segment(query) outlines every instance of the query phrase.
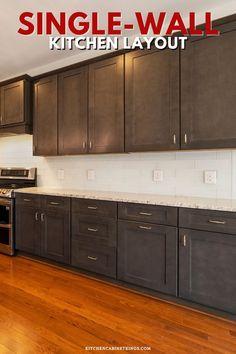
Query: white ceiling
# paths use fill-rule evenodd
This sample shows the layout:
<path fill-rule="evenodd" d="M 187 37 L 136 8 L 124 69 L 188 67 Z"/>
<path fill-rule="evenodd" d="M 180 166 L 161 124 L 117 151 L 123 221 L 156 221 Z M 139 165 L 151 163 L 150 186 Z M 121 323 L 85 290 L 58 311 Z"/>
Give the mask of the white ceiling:
<path fill-rule="evenodd" d="M 106 19 L 105 14 L 110 11 L 121 11 L 123 15 L 123 21 L 132 21 L 135 11 L 140 11 L 144 12 L 151 11 L 157 12 L 164 11 L 171 13 L 179 10 L 184 18 L 190 11 L 194 11 L 198 13 L 198 21 L 202 23 L 203 19 L 202 14 L 206 11 L 212 11 L 214 18 L 225 16 L 236 12 L 236 0 L 206 0 L 167 0 L 163 1 L 151 0 L 138 0 L 134 1 L 130 0 L 89 0 L 55 0 L 11 0 L 9 1 L 0 1 L 0 41 L 1 45 L 0 68 L 0 80 L 15 76 L 24 73 L 35 74 L 79 61 L 89 57 L 104 53 L 93 53 L 73 51 L 50 51 L 48 48 L 48 38 L 44 36 L 22 36 L 17 33 L 19 25 L 19 16 L 22 12 L 27 11 L 35 12 L 42 11 L 42 12 L 51 11 L 56 14 L 59 12 L 64 11 L 69 14 L 79 10 L 87 13 L 98 12 L 101 14 L 101 26 L 106 23 Z"/>

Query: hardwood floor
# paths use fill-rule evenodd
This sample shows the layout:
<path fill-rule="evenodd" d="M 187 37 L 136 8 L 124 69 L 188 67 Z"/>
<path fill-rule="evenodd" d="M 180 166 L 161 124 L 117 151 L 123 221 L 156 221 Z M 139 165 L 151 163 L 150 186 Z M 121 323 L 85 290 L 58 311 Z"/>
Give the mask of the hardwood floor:
<path fill-rule="evenodd" d="M 120 346 L 151 347 L 151 353 L 185 354 L 198 353 L 221 353 L 225 354 L 236 353 L 236 323 L 214 318 L 191 310 L 133 293 L 99 281 L 20 257 L 11 258 L 0 254 L 0 353 L 34 353 L 78 353 L 92 352 L 92 350 L 85 351 L 85 346 L 99 346 L 105 347 Z M 126 352 L 134 353 L 133 349 Z M 101 349 L 101 353 L 106 351 Z"/>

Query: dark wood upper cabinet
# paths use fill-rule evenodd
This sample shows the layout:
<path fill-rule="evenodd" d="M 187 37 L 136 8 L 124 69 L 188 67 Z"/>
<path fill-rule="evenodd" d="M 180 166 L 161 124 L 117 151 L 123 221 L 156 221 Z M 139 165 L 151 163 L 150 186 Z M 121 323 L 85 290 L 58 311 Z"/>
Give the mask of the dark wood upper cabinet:
<path fill-rule="evenodd" d="M 124 56 L 123 55 L 99 61 L 89 66 L 89 153 L 115 153 L 124 152 Z"/>
<path fill-rule="evenodd" d="M 125 70 L 126 84 L 125 107 L 126 112 L 125 139 L 125 152 L 140 151 L 174 150 L 179 148 L 179 51 L 163 50 L 164 51 L 153 50 L 144 50 L 131 52 L 125 55 Z"/>
<path fill-rule="evenodd" d="M 57 105 L 58 101 L 57 96 L 57 75 L 53 75 L 42 79 L 35 83 L 34 90 L 34 118 L 33 147 L 33 151 L 34 155 L 50 156 L 57 155 L 58 151 L 57 122 Z"/>
<path fill-rule="evenodd" d="M 59 75 L 59 117 L 59 124 L 58 128 L 59 140 L 59 155 L 74 154 L 81 154 L 87 152 L 87 121 L 88 117 L 87 113 L 88 95 L 88 67 L 87 66 L 65 72 Z"/>
<path fill-rule="evenodd" d="M 232 22 L 218 27 L 221 32 L 220 37 L 189 38 L 186 50 L 181 51 L 181 124 L 181 149 L 187 149 L 229 148 L 236 148 L 236 121 L 235 117 L 236 107 L 236 92 L 235 88 L 236 80 L 236 22 Z"/>
<path fill-rule="evenodd" d="M 4 83 L 1 83 L 0 92 L 0 133 L 32 133 L 31 112 L 31 82 L 29 76 L 24 76 L 26 77 L 16 81 L 10 80 Z"/>

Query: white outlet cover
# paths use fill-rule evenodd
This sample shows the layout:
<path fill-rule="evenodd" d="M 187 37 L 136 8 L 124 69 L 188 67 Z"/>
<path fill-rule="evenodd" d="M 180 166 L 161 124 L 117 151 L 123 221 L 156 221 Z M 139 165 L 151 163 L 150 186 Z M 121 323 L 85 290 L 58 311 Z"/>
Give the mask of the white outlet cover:
<path fill-rule="evenodd" d="M 64 180 L 65 176 L 65 171 L 63 169 L 59 169 L 57 172 L 58 179 L 60 180 Z"/>
<path fill-rule="evenodd" d="M 163 170 L 153 170 L 153 181 L 156 182 L 162 182 L 163 180 Z"/>
<path fill-rule="evenodd" d="M 91 170 L 87 170 L 87 179 L 91 181 L 94 180 L 95 180 L 96 177 L 95 170 L 89 169 Z"/>
<path fill-rule="evenodd" d="M 211 170 L 207 171 L 204 171 L 204 183 L 207 184 L 216 184 L 217 182 L 217 171 L 213 170 L 209 171 Z"/>

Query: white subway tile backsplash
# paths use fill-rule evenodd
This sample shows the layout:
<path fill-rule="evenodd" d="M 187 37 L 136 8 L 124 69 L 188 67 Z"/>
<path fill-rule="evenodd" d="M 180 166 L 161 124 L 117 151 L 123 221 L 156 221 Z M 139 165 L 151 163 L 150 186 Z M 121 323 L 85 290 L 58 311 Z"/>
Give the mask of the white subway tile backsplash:
<path fill-rule="evenodd" d="M 4 166 L 11 167 L 15 166 L 38 167 L 38 185 L 59 188 L 71 188 L 116 191 L 159 194 L 193 196 L 219 198 L 231 198 L 236 199 L 236 151 L 232 150 L 202 151 L 165 152 L 151 153 L 142 153 L 72 156 L 48 157 L 32 157 L 32 136 L 23 135 L 19 136 L 9 137 L 0 139 L 0 166 Z M 203 177 L 204 170 L 217 170 L 217 185 L 208 185 L 204 184 Z M 163 171 L 163 181 L 159 183 L 153 182 L 152 175 L 154 169 L 159 169 Z M 96 174 L 96 179 L 92 181 L 87 180 L 87 170 L 95 170 Z M 63 180 L 58 179 L 57 171 L 62 169 L 66 172 Z"/>

